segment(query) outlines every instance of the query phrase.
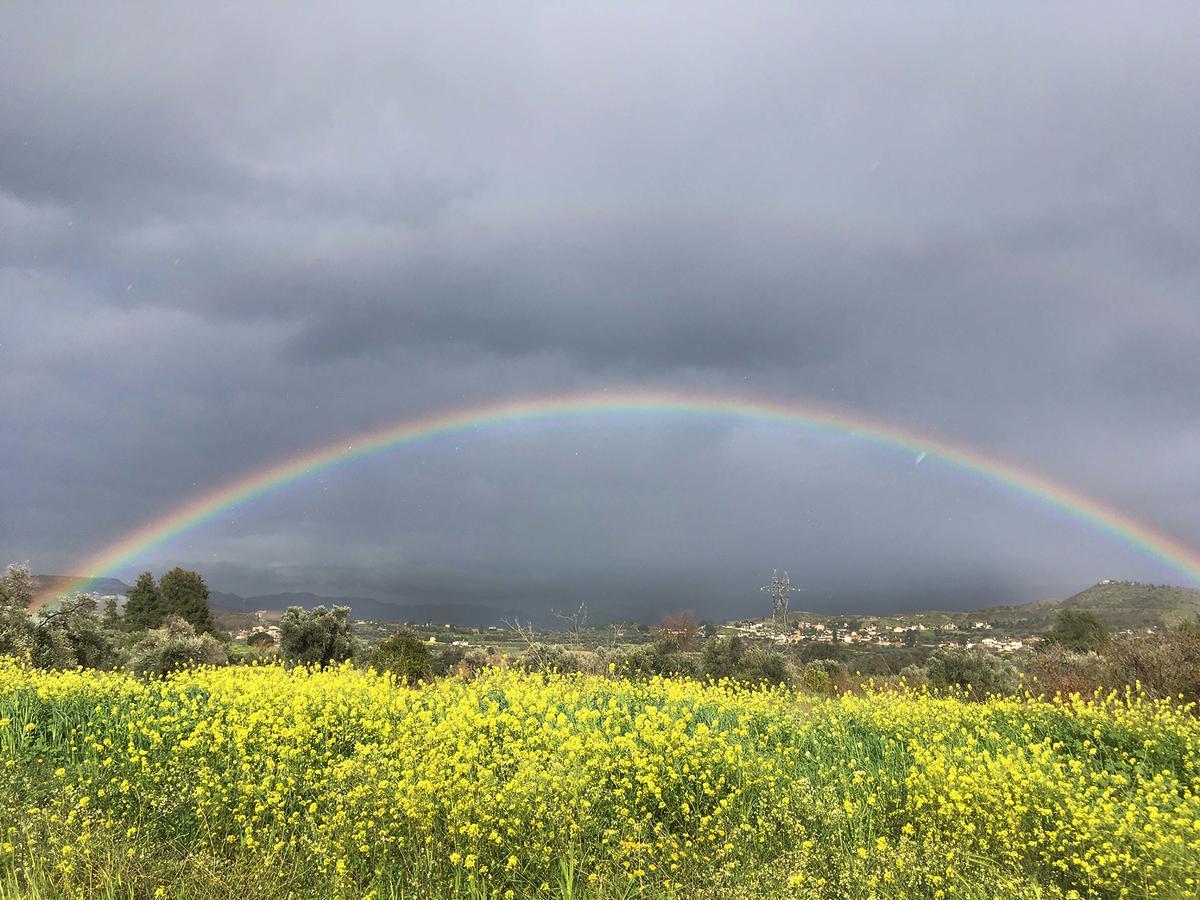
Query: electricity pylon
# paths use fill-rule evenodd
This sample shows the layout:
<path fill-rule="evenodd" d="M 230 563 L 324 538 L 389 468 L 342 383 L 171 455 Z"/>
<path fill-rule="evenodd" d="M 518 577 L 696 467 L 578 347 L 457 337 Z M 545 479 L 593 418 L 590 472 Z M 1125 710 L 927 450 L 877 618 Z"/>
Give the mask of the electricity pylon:
<path fill-rule="evenodd" d="M 760 590 L 769 593 L 772 598 L 772 615 L 777 626 L 786 630 L 788 605 L 790 593 L 802 591 L 802 589 L 791 586 L 789 577 L 786 569 L 780 577 L 779 570 L 775 569 L 770 584 L 761 587 Z"/>

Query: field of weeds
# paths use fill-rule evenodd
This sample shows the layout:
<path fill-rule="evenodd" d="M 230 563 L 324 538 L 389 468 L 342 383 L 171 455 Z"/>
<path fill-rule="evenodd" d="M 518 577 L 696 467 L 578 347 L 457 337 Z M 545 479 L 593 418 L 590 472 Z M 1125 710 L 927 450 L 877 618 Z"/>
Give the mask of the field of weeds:
<path fill-rule="evenodd" d="M 120 673 L 40 672 L 0 662 L 0 889 L 9 897 L 348 897 L 1173 897 L 1194 896 L 1200 862 L 1200 723 L 1191 709 L 1134 695 L 1081 699 L 997 698 L 983 702 L 885 690 L 824 700 L 789 691 L 666 679 L 635 681 L 592 676 L 542 676 L 495 668 L 474 679 L 447 678 L 415 689 L 349 666 L 323 671 L 266 666 L 190 670 L 156 682 Z"/>

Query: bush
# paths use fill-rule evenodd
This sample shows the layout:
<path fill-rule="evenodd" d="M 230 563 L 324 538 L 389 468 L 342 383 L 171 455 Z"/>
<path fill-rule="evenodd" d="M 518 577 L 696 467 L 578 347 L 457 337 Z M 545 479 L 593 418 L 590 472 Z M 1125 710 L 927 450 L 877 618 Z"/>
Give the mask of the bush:
<path fill-rule="evenodd" d="M 431 677 L 433 673 L 433 657 L 428 647 L 412 629 L 401 626 L 395 634 L 381 643 L 372 654 L 371 662 L 378 670 L 392 673 L 408 683 L 414 683 Z"/>
<path fill-rule="evenodd" d="M 295 664 L 325 666 L 350 659 L 354 654 L 357 644 L 351 633 L 348 607 L 336 606 L 329 610 L 322 606 L 315 607 L 310 613 L 298 606 L 292 606 L 284 613 L 280 621 L 280 648 L 283 659 Z"/>
<path fill-rule="evenodd" d="M 832 659 L 816 659 L 804 665 L 800 680 L 803 687 L 811 692 L 828 695 L 834 693 L 844 680 L 847 674 L 846 667 L 840 661 Z"/>
<path fill-rule="evenodd" d="M 573 658 L 562 645 L 550 645 L 540 642 L 534 642 L 529 645 L 519 658 L 519 665 L 528 671 L 545 673 L 554 672 L 562 673 L 574 671 Z"/>
<path fill-rule="evenodd" d="M 456 670 L 466 654 L 466 650 L 460 646 L 450 646 L 440 648 L 437 652 L 431 653 L 431 663 L 430 670 L 433 676 L 438 677 L 445 676 Z"/>
<path fill-rule="evenodd" d="M 789 684 L 792 680 L 787 658 L 777 651 L 765 648 L 749 646 L 741 636 L 734 635 L 727 637 L 715 637 L 708 640 L 702 649 L 696 673 L 714 679 L 731 678 L 751 683 Z"/>
<path fill-rule="evenodd" d="M 1110 685 L 1139 684 L 1149 695 L 1157 697 L 1181 696 L 1188 701 L 1200 701 L 1200 618 L 1154 634 L 1122 637 L 1112 642 L 1103 653 L 1107 670 L 1106 677 Z"/>
<path fill-rule="evenodd" d="M 812 641 L 805 644 L 800 651 L 800 660 L 805 663 L 826 659 L 844 661 L 849 657 L 849 653 L 840 646 L 830 643 Z"/>
<path fill-rule="evenodd" d="M 1072 651 L 1059 644 L 1051 644 L 1034 655 L 1027 664 L 1027 673 L 1030 677 L 1029 686 L 1032 691 L 1050 696 L 1059 693 L 1066 695 L 1077 693 L 1086 695 L 1106 686 L 1110 682 L 1108 661 L 1095 652 L 1083 653 Z"/>
<path fill-rule="evenodd" d="M 1036 680 L 1035 685 L 1043 693 L 1090 694 L 1098 690 L 1121 690 L 1129 685 L 1140 685 L 1143 692 L 1152 697 L 1182 697 L 1187 701 L 1200 701 L 1200 620 L 1192 620 L 1169 629 L 1149 634 L 1121 635 L 1107 642 L 1099 652 L 1078 653 L 1066 649 L 1060 644 L 1051 644 L 1036 654 L 1029 663 L 1029 672 Z"/>
<path fill-rule="evenodd" d="M 701 652 L 700 670 L 709 677 L 715 679 L 734 677 L 747 652 L 746 642 L 740 635 L 734 635 L 727 637 L 712 637 L 705 643 Z"/>
<path fill-rule="evenodd" d="M 933 652 L 924 667 L 931 687 L 943 689 L 960 689 L 979 699 L 990 694 L 1010 693 L 1016 690 L 1018 683 L 1017 671 L 1011 664 L 994 654 L 983 651 L 943 648 Z"/>
<path fill-rule="evenodd" d="M 0 576 L 0 654 L 27 657 L 33 650 L 33 625 L 26 610 L 34 595 L 32 576 L 28 564 L 10 564 Z"/>
<path fill-rule="evenodd" d="M 1044 635 L 1047 640 L 1068 650 L 1079 652 L 1099 651 L 1110 643 L 1110 635 L 1105 625 L 1092 613 L 1078 610 L 1065 609 L 1059 611 L 1054 627 Z"/>
<path fill-rule="evenodd" d="M 86 594 L 61 600 L 55 610 L 42 612 L 34 629 L 31 656 L 32 663 L 41 668 L 72 668 L 76 666 L 99 669 L 112 668 L 121 661 L 112 633 L 103 628 L 97 616 L 97 602 L 95 596 Z"/>
<path fill-rule="evenodd" d="M 571 664 L 574 671 L 590 675 L 608 675 L 608 667 L 611 660 L 611 654 L 605 652 L 602 647 L 595 650 L 574 650 L 569 652 L 572 658 Z"/>
<path fill-rule="evenodd" d="M 131 670 L 140 674 L 160 677 L 174 671 L 196 665 L 225 665 L 229 660 L 229 648 L 207 633 L 198 635 L 190 623 L 178 617 L 170 617 L 163 623 L 162 627 L 148 631 L 143 639 L 133 648 L 128 665 Z"/>
<path fill-rule="evenodd" d="M 764 683 L 776 685 L 792 683 L 792 675 L 786 656 L 778 651 L 755 647 L 745 653 L 735 672 L 735 678 L 750 683 Z"/>
<path fill-rule="evenodd" d="M 456 674 L 467 676 L 474 676 L 493 663 L 491 654 L 478 648 L 472 648 L 465 653 L 457 665 L 455 670 Z"/>
<path fill-rule="evenodd" d="M 693 658 L 679 651 L 674 641 L 660 638 L 651 644 L 641 646 L 628 653 L 624 661 L 624 667 L 618 669 L 622 674 L 638 676 L 668 675 L 687 676 L 697 674 L 697 665 Z"/>

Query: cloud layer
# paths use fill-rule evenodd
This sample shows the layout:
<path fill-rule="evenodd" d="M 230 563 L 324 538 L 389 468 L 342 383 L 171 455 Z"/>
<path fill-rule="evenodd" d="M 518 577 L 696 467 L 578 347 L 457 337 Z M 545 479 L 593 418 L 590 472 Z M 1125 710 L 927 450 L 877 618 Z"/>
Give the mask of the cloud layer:
<path fill-rule="evenodd" d="M 717 390 L 836 405 L 976 446 L 1070 484 L 1200 547 L 1200 168 L 1199 72 L 1188 5 L 965 8 L 958 5 L 822 11 L 687 4 L 582 10 L 549 4 L 511 11 L 431 5 L 243 5 L 233 8 L 23 6 L 5 17 L 0 62 L 0 403 L 7 425 L 0 432 L 0 555 L 55 572 L 189 496 L 296 451 L 387 421 L 468 403 L 575 388 Z M 967 603 L 1058 593 L 1106 576 L 1180 581 L 1181 575 L 1093 530 L 928 461 L 757 425 L 638 423 L 544 426 L 409 449 L 263 499 L 146 557 L 145 566 L 186 561 L 229 590 L 309 589 L 417 602 L 429 598 L 654 611 L 683 604 L 717 615 L 751 610 L 771 566 L 788 566 L 819 605 L 899 606 L 949 594 Z"/>

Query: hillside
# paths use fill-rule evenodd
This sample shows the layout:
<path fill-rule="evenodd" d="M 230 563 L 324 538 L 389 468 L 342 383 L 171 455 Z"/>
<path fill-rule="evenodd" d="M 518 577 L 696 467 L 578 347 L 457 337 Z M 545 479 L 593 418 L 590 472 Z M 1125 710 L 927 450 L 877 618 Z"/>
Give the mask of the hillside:
<path fill-rule="evenodd" d="M 255 621 L 253 614 L 261 610 L 283 611 L 292 606 L 300 606 L 310 610 L 317 605 L 332 606 L 341 605 L 351 607 L 353 618 L 392 623 L 407 622 L 422 623 L 427 622 L 446 623 L 462 626 L 496 626 L 519 617 L 515 611 L 479 604 L 422 603 L 405 605 L 363 597 L 329 597 L 310 592 L 286 592 L 246 597 L 216 590 L 210 592 L 210 605 L 225 628 L 247 627 Z M 78 577 L 62 575 L 34 575 L 35 588 L 39 596 L 52 598 L 79 581 Z M 92 583 L 90 590 L 99 595 L 126 595 L 131 587 L 115 578 L 101 578 Z M 31 611 L 35 612 L 48 601 L 36 602 Z"/>
<path fill-rule="evenodd" d="M 975 621 L 987 621 L 999 627 L 1025 633 L 1039 633 L 1051 627 L 1060 609 L 1071 609 L 1091 612 L 1116 631 L 1174 624 L 1191 616 L 1200 615 L 1200 589 L 1125 581 L 1105 581 L 1092 586 L 1065 599 L 1049 599 L 963 611 L 930 609 L 888 616 L 843 613 L 835 614 L 793 611 L 792 618 L 823 621 L 859 618 L 874 621 L 906 621 L 916 618 L 931 626 L 967 627 Z M 350 607 L 354 618 L 383 622 L 448 623 L 453 625 L 483 627 L 531 617 L 508 609 L 479 604 L 426 603 L 402 604 L 356 596 L 330 597 L 310 592 L 285 592 L 247 597 L 213 590 L 209 599 L 218 617 L 230 627 L 244 627 L 259 610 L 283 611 L 290 606 L 305 607 L 344 605 Z M 72 576 L 38 575 L 34 577 L 38 592 L 63 589 L 78 580 Z M 126 594 L 130 587 L 118 579 L 106 578 L 95 581 L 93 591 L 99 594 Z"/>
<path fill-rule="evenodd" d="M 1092 612 L 1102 619 L 1110 619 L 1114 622 L 1127 621 L 1131 627 L 1136 624 L 1157 624 L 1156 619 L 1170 625 L 1200 613 L 1200 590 L 1166 585 L 1154 585 L 1142 583 L 1109 581 L 1100 583 L 1063 601 L 1061 607 Z"/>
<path fill-rule="evenodd" d="M 42 606 L 56 597 L 59 593 L 64 592 L 79 580 L 77 576 L 53 575 L 33 575 L 36 598 L 31 610 L 35 612 Z M 100 595 L 123 595 L 128 593 L 131 587 L 118 579 L 110 578 L 98 578 L 88 587 L 91 592 Z"/>
<path fill-rule="evenodd" d="M 209 598 L 213 606 L 240 613 L 252 613 L 262 610 L 284 610 L 291 606 L 299 606 L 310 610 L 317 605 L 350 607 L 354 618 L 392 623 L 405 622 L 423 623 L 427 622 L 446 623 L 463 626 L 485 626 L 502 624 L 503 620 L 517 618 L 516 612 L 480 604 L 454 604 L 444 603 L 400 604 L 360 597 L 328 597 L 309 592 L 288 592 L 247 597 L 213 591 Z"/>
<path fill-rule="evenodd" d="M 1060 610 L 1069 609 L 1093 613 L 1111 629 L 1116 631 L 1175 624 L 1182 620 L 1200 613 L 1200 589 L 1122 581 L 1105 581 L 1092 586 L 1065 599 L 1042 600 L 1024 604 L 988 608 L 960 615 L 966 618 L 975 618 L 1010 627 L 1039 631 L 1050 627 Z"/>

